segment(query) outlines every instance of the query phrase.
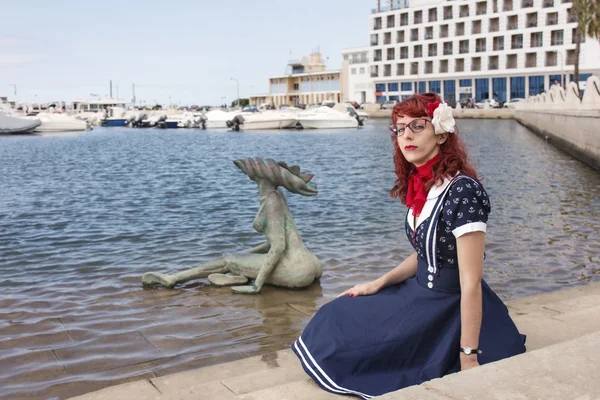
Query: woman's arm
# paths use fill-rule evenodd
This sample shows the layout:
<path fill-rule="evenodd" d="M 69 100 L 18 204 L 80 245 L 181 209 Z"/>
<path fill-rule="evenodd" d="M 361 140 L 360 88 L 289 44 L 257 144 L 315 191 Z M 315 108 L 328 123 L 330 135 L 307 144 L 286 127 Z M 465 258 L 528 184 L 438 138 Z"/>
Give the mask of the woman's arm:
<path fill-rule="evenodd" d="M 337 296 L 340 297 L 348 294 L 352 296 L 369 295 L 374 294 L 385 287 L 400 283 L 411 277 L 416 275 L 418 262 L 417 254 L 415 251 L 401 263 L 392 270 L 372 282 L 357 285 L 350 289 L 349 289 Z"/>
<path fill-rule="evenodd" d="M 481 284 L 483 269 L 484 251 L 485 233 L 481 231 L 476 231 L 465 234 L 457 238 L 457 249 L 461 290 L 461 333 L 460 346 L 465 347 L 478 348 L 479 344 L 479 339 L 482 317 L 482 288 Z M 460 352 L 461 370 L 465 370 L 478 365 L 477 354 L 467 355 Z"/>

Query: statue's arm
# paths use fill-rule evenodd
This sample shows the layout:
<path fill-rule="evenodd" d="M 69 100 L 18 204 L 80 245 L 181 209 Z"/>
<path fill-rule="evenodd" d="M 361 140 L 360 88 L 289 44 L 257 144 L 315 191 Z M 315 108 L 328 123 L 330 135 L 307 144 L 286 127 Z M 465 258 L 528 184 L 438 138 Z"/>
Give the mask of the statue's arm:
<path fill-rule="evenodd" d="M 265 242 L 256 246 L 249 250 L 250 253 L 260 254 L 264 254 L 268 252 L 270 249 L 271 245 L 269 242 Z"/>

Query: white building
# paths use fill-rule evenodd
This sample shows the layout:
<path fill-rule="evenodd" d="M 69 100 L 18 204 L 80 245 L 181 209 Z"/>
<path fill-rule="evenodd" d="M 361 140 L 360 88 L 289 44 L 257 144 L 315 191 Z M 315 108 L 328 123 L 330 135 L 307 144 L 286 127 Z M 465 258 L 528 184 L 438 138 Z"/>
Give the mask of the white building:
<path fill-rule="evenodd" d="M 522 98 L 544 92 L 555 80 L 562 83 L 572 80 L 575 46 L 574 34 L 576 26 L 571 0 L 380 0 L 370 16 L 370 30 L 369 74 L 375 85 L 375 96 L 377 101 L 401 99 L 411 94 L 429 91 L 437 92 L 447 101 L 452 103 L 462 98 L 471 97 L 480 100 L 491 97 L 504 101 L 514 98 Z M 587 37 L 581 45 L 580 70 L 580 82 L 585 81 L 590 74 L 600 73 L 600 42 Z M 348 93 L 356 92 L 357 88 L 349 88 Z"/>
<path fill-rule="evenodd" d="M 345 86 L 342 91 L 343 95 L 343 101 L 354 101 L 360 104 L 367 102 L 375 102 L 375 85 L 373 80 L 370 76 L 369 57 L 370 47 L 357 47 L 343 50 L 343 64 L 342 69 L 343 83 Z"/>

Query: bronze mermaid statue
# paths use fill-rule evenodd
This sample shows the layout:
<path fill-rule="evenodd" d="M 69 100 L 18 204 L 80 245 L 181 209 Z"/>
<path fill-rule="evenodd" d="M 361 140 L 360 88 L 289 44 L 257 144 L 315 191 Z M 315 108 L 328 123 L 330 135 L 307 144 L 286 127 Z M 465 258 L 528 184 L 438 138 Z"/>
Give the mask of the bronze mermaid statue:
<path fill-rule="evenodd" d="M 257 183 L 260 199 L 260 207 L 253 223 L 254 230 L 263 233 L 267 241 L 251 249 L 247 253 L 227 255 L 194 268 L 170 275 L 156 272 L 145 273 L 142 278 L 143 285 L 162 285 L 168 288 L 172 288 L 179 283 L 206 277 L 214 286 L 232 286 L 232 290 L 237 293 L 258 294 L 265 283 L 286 288 L 299 288 L 308 286 L 322 276 L 322 264 L 305 246 L 291 214 L 286 200 L 280 186 L 291 192 L 307 196 L 314 196 L 318 193 L 315 185 L 309 183 L 313 175 L 300 173 L 300 166 L 289 166 L 283 162 L 276 162 L 271 159 L 250 158 L 242 160 L 235 160 L 234 164 L 252 180 Z"/>

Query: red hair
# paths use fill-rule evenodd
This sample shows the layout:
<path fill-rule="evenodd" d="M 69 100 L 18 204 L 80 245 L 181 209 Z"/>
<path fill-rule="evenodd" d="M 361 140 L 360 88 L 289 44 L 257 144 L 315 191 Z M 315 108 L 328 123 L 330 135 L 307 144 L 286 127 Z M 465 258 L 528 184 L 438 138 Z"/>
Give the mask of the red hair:
<path fill-rule="evenodd" d="M 475 169 L 469 163 L 464 145 L 458 136 L 458 128 L 455 126 L 455 133 L 448 133 L 447 140 L 440 146 L 439 157 L 439 161 L 433 166 L 434 178 L 425 183 L 426 190 L 430 189 L 434 183 L 441 184 L 446 177 L 451 179 L 459 171 L 478 180 Z M 438 101 L 442 103 L 442 99 L 435 93 L 430 92 L 422 94 L 414 94 L 403 102 L 396 104 L 392 112 L 392 124 L 396 123 L 397 119 L 406 116 L 417 118 L 418 117 L 431 117 L 428 113 L 428 104 Z M 409 178 L 410 174 L 416 171 L 416 167 L 405 159 L 398 145 L 398 141 L 394 138 L 394 158 L 395 172 L 397 177 L 395 185 L 390 192 L 391 198 L 399 198 L 402 203 L 406 205 L 406 198 Z"/>

